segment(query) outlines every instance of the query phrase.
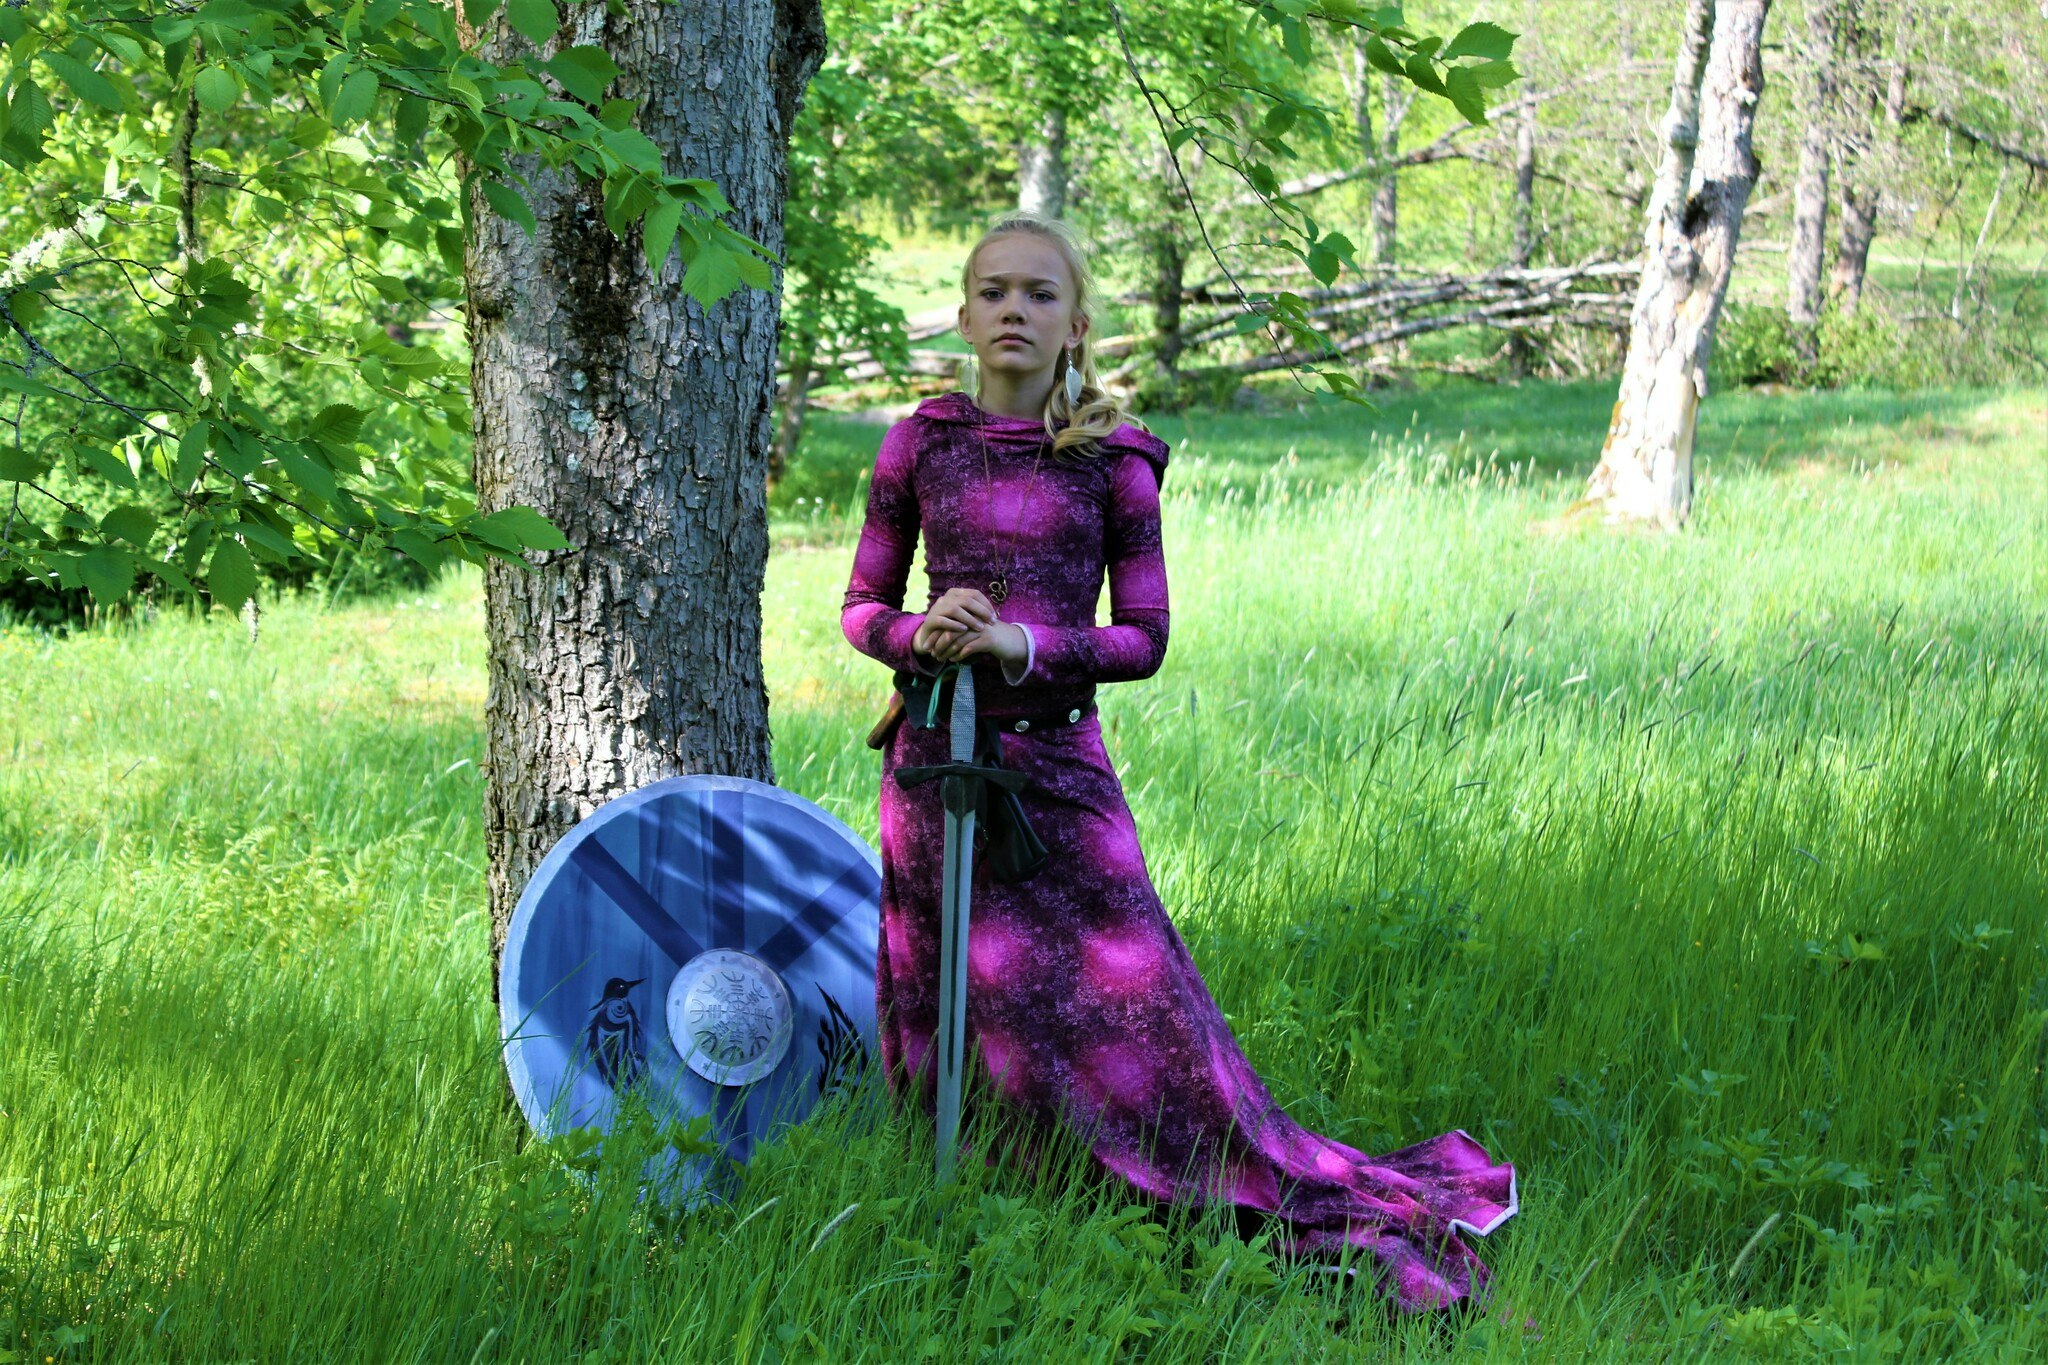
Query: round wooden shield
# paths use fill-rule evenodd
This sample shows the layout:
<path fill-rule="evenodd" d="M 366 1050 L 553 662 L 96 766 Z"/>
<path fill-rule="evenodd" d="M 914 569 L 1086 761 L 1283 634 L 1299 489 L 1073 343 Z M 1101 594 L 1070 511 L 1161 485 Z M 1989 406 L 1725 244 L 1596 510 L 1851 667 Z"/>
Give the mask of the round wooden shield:
<path fill-rule="evenodd" d="M 749 779 L 707 775 L 666 779 L 605 804 L 563 838 L 532 877 L 514 913 L 500 967 L 501 1026 L 512 1087 L 527 1118 L 544 1137 L 577 1128 L 609 1129 L 623 1094 L 634 1088 L 662 1122 L 709 1116 L 728 1157 L 744 1162 L 756 1141 L 805 1116 L 823 1094 L 858 1075 L 875 1055 L 874 978 L 879 922 L 880 859 L 864 840 L 819 806 L 779 788 Z"/>

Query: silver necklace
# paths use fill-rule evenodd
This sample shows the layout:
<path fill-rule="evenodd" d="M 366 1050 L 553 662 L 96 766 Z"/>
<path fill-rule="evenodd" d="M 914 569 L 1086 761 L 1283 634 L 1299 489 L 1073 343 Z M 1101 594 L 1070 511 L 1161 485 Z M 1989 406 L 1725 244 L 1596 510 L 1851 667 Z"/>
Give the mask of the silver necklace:
<path fill-rule="evenodd" d="M 1030 479 L 1015 522 L 1007 539 L 1007 553 L 999 570 L 987 585 L 987 596 L 997 612 L 998 619 L 1009 590 L 1009 571 L 1014 565 L 1022 527 L 1025 520 L 1048 442 L 1042 439 L 1035 456 Z M 985 431 L 989 415 L 983 410 L 975 426 L 984 468 L 984 490 L 990 525 L 993 531 L 993 482 Z"/>

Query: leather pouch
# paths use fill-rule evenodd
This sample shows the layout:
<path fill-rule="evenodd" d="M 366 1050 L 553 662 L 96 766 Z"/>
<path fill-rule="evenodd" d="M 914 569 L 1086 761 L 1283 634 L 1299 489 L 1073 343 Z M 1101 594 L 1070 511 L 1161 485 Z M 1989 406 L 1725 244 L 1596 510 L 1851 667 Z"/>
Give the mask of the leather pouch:
<path fill-rule="evenodd" d="M 1049 860 L 1049 851 L 1034 830 L 1017 793 L 991 784 L 983 784 L 981 800 L 977 812 L 977 824 L 985 833 L 984 851 L 992 879 L 1005 884 L 1027 881 L 1043 870 Z M 998 730 L 991 724 L 979 725 L 977 761 L 1000 768 Z"/>

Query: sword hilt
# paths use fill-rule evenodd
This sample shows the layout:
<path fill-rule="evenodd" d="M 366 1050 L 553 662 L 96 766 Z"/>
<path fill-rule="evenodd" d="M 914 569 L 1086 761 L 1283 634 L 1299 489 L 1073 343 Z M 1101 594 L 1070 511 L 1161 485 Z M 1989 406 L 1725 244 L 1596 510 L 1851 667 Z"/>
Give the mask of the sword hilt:
<path fill-rule="evenodd" d="M 897 769 L 894 775 L 900 786 L 909 789 L 934 779 L 954 777 L 991 783 L 1013 792 L 1023 791 L 1029 783 L 1027 775 L 1017 770 L 977 763 L 948 762 L 943 764 L 910 766 Z"/>

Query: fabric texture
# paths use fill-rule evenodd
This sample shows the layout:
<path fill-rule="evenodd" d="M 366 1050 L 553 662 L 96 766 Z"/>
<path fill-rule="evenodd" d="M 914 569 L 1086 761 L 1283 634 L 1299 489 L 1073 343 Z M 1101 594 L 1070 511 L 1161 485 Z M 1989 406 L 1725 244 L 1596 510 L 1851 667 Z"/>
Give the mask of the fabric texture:
<path fill-rule="evenodd" d="M 1098 717 L 1043 732 L 1001 734 L 1001 762 L 1032 779 L 1021 801 L 1052 856 L 1046 870 L 1025 883 L 1001 885 L 976 866 L 969 943 L 968 1037 L 992 1088 L 1034 1123 L 1074 1126 L 1104 1168 L 1160 1200 L 1231 1203 L 1280 1218 L 1289 1252 L 1328 1257 L 1350 1244 L 1373 1257 L 1383 1287 L 1403 1310 L 1444 1306 L 1479 1292 L 1487 1274 L 1464 1234 L 1486 1235 L 1516 1211 L 1514 1172 L 1460 1130 L 1376 1157 L 1307 1131 L 1286 1117 L 1245 1058 L 1154 889 Z M 922 538 L 933 600 L 957 585 L 983 589 L 1015 548 L 1003 618 L 1029 624 L 1034 656 L 1014 684 L 987 658 L 973 669 L 981 714 L 996 717 L 1085 707 L 1098 684 L 1148 677 L 1163 663 L 1170 617 L 1158 503 L 1169 451 L 1159 439 L 1127 423 L 1104 442 L 1099 457 L 1073 464 L 1052 460 L 1039 422 L 985 414 L 962 393 L 931 399 L 888 431 L 880 447 L 841 622 L 850 643 L 882 664 L 931 674 L 936 666 L 910 649 L 922 613 L 902 610 L 910 568 Z M 933 1094 L 943 833 L 938 783 L 903 791 L 891 776 L 897 767 L 946 761 L 947 727 L 899 726 L 884 752 L 880 805 L 882 935 L 876 974 L 882 1056 L 892 1078 Z M 1110 624 L 1094 623 L 1104 578 L 1110 591 Z"/>

